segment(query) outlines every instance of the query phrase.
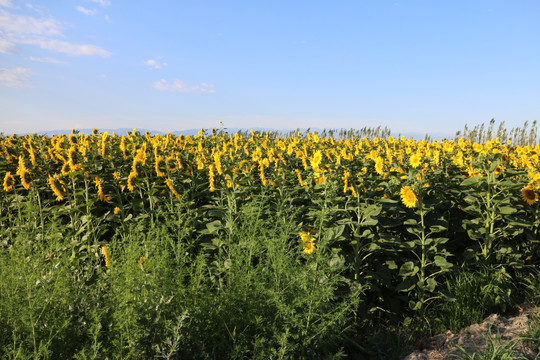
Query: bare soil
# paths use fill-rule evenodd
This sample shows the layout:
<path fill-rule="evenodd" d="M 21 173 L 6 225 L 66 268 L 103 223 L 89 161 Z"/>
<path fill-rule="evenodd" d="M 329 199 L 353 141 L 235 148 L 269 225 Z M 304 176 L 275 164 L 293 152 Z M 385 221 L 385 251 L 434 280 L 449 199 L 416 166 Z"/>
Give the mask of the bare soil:
<path fill-rule="evenodd" d="M 435 360 L 452 359 L 454 355 L 462 354 L 455 345 L 463 347 L 470 355 L 479 349 L 484 349 L 486 345 L 486 338 L 491 334 L 492 338 L 496 338 L 499 333 L 501 341 L 516 341 L 516 349 L 524 354 L 527 358 L 534 359 L 539 359 L 540 348 L 534 349 L 526 346 L 520 339 L 520 335 L 526 332 L 528 328 L 527 324 L 529 319 L 535 316 L 540 316 L 540 308 L 530 303 L 526 303 L 518 308 L 519 312 L 515 315 L 506 317 L 501 315 L 493 314 L 488 317 L 481 323 L 472 325 L 455 334 L 450 331 L 435 336 L 427 339 L 420 340 L 417 345 L 417 349 L 406 357 L 403 360 Z"/>

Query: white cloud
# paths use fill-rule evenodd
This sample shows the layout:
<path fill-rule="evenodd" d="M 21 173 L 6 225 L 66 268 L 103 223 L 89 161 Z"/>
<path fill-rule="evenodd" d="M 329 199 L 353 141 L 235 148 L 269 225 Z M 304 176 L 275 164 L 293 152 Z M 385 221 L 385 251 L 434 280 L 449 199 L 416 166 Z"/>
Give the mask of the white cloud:
<path fill-rule="evenodd" d="M 102 6 L 110 6 L 111 4 L 112 3 L 108 0 L 92 0 L 92 1 L 101 5 Z"/>
<path fill-rule="evenodd" d="M 162 91 L 166 91 L 186 93 L 215 93 L 215 89 L 214 85 L 203 83 L 200 86 L 196 85 L 189 85 L 180 80 L 176 79 L 173 83 L 169 83 L 164 79 L 159 80 L 153 83 L 153 88 Z"/>
<path fill-rule="evenodd" d="M 89 44 L 75 44 L 65 41 L 54 39 L 56 35 L 63 36 L 62 27 L 59 22 L 51 18 L 40 19 L 35 17 L 29 16 L 16 15 L 4 10 L 0 10 L 0 35 L 5 37 L 0 40 L 0 52 L 7 53 L 13 53 L 17 52 L 17 48 L 14 43 L 39 46 L 41 48 L 62 53 L 73 56 L 96 56 L 107 57 L 111 55 L 110 52 L 98 46 Z"/>
<path fill-rule="evenodd" d="M 15 15 L 0 9 L 0 28 L 10 33 L 23 34 L 52 35 L 61 35 L 61 27 L 59 23 L 53 19 L 37 19 L 31 16 Z"/>
<path fill-rule="evenodd" d="M 78 6 L 77 5 L 76 10 L 86 15 L 92 15 L 90 16 L 97 14 L 97 10 L 95 9 L 89 9 L 85 8 L 82 6 Z"/>
<path fill-rule="evenodd" d="M 14 54 L 18 53 L 18 49 L 17 46 L 13 43 L 7 40 L 6 39 L 0 38 L 0 53 L 10 54 Z"/>
<path fill-rule="evenodd" d="M 64 64 L 67 62 L 62 61 L 52 58 L 44 57 L 46 58 L 38 58 L 31 56 L 28 59 L 32 61 L 47 63 L 54 64 Z"/>
<path fill-rule="evenodd" d="M 16 67 L 18 68 L 7 69 L 9 68 L 0 68 L 0 86 L 19 88 L 31 87 L 30 75 L 34 72 L 29 68 Z"/>
<path fill-rule="evenodd" d="M 9 8 L 13 7 L 11 0 L 0 0 L 0 6 L 8 7 Z"/>
<path fill-rule="evenodd" d="M 151 69 L 160 69 L 168 65 L 164 62 L 161 63 L 156 60 L 152 59 L 150 59 L 145 61 L 144 60 L 144 64 L 148 66 Z M 160 59 L 160 57 L 157 58 Z"/>
<path fill-rule="evenodd" d="M 58 52 L 66 54 L 72 56 L 79 56 L 83 55 L 90 56 L 95 56 L 108 57 L 112 54 L 110 52 L 100 47 L 94 45 L 84 44 L 74 44 L 67 42 L 53 39 L 49 40 L 41 39 L 29 39 L 25 40 L 21 40 L 20 42 L 25 44 L 36 45 L 44 49 Z"/>

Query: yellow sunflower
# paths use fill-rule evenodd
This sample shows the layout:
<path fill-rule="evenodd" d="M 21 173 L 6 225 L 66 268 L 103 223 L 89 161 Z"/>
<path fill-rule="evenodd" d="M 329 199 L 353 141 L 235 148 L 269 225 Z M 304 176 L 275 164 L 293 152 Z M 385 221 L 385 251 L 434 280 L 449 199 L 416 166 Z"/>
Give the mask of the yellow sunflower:
<path fill-rule="evenodd" d="M 410 163 L 413 168 L 417 168 L 420 164 L 422 160 L 421 156 L 417 153 L 416 153 L 412 155 L 409 160 Z"/>
<path fill-rule="evenodd" d="M 100 249 L 104 259 L 106 268 L 107 267 L 110 267 L 111 263 L 110 255 L 109 254 L 108 250 L 106 246 L 102 246 Z"/>
<path fill-rule="evenodd" d="M 403 186 L 400 192 L 402 201 L 405 206 L 411 208 L 415 207 L 418 200 L 416 195 L 412 189 L 408 186 Z"/>
<path fill-rule="evenodd" d="M 13 189 L 15 183 L 15 179 L 11 173 L 11 172 L 8 171 L 5 176 L 4 178 L 3 187 L 6 192 L 7 192 Z"/>
<path fill-rule="evenodd" d="M 312 241 L 305 243 L 304 246 L 303 252 L 309 255 L 311 255 L 313 252 L 315 248 L 315 243 Z"/>
<path fill-rule="evenodd" d="M 538 195 L 536 191 L 532 188 L 528 186 L 524 186 L 526 187 L 522 188 L 521 193 L 522 198 L 527 204 L 532 205 L 538 201 Z"/>

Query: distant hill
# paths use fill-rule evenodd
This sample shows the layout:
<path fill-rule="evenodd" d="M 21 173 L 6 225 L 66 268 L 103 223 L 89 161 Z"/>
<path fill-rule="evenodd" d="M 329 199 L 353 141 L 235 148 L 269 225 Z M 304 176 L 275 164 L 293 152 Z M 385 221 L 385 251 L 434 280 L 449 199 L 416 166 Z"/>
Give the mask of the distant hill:
<path fill-rule="evenodd" d="M 253 131 L 264 132 L 276 132 L 282 135 L 288 135 L 292 132 L 300 131 L 302 133 L 308 131 L 312 133 L 316 132 L 320 134 L 325 131 L 328 133 L 328 131 L 333 130 L 335 135 L 339 134 L 340 129 L 303 128 L 295 129 L 278 129 L 255 127 L 257 128 L 227 128 L 223 130 L 230 134 L 234 134 L 240 131 L 245 132 Z M 443 138 L 452 139 L 455 137 L 449 134 L 445 136 L 439 135 L 433 135 L 417 133 L 396 133 L 392 132 L 391 135 L 395 137 L 402 136 L 407 138 L 424 139 L 428 135 L 431 140 L 440 140 Z M 101 133 L 106 131 L 110 134 L 114 133 L 118 135 L 125 135 L 132 132 L 134 128 L 122 128 L 110 129 L 100 128 L 97 130 Z M 191 136 L 199 134 L 200 129 L 185 129 L 187 130 L 172 131 L 170 133 L 176 136 L 182 135 Z M 37 134 L 51 136 L 56 135 L 71 134 L 72 130 L 63 129 L 65 130 L 56 130 L 37 132 Z M 140 134 L 144 134 L 147 132 L 152 135 L 165 135 L 169 133 L 150 129 L 137 128 L 137 130 Z M 78 132 L 84 134 L 92 134 L 93 129 L 87 128 L 89 129 L 74 129 Z M 204 129 L 208 135 L 211 131 L 211 129 Z M 21 135 L 34 134 L 32 133 L 26 133 Z M 343 129 L 345 132 L 351 129 Z"/>

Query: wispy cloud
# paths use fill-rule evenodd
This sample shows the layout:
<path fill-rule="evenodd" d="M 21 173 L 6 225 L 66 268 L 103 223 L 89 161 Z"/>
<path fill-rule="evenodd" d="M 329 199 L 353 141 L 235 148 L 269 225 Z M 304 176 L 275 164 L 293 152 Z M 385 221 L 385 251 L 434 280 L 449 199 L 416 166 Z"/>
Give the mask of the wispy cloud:
<path fill-rule="evenodd" d="M 16 45 L 13 43 L 5 39 L 1 38 L 0 39 L 0 53 L 9 54 L 14 54 L 18 53 L 18 49 Z"/>
<path fill-rule="evenodd" d="M 58 52 L 66 54 L 72 56 L 80 56 L 84 55 L 89 56 L 95 56 L 108 57 L 112 54 L 110 52 L 100 47 L 94 45 L 84 44 L 74 44 L 67 42 L 53 39 L 49 40 L 41 39 L 27 39 L 19 41 L 25 44 L 36 45 L 44 49 Z"/>
<path fill-rule="evenodd" d="M 39 18 L 31 16 L 19 15 L 13 14 L 5 10 L 0 10 L 0 52 L 5 53 L 17 53 L 17 49 L 16 44 L 23 44 L 39 46 L 44 49 L 66 54 L 72 56 L 94 56 L 109 57 L 112 53 L 96 45 L 88 44 L 76 44 L 62 40 L 54 39 L 58 36 L 63 36 L 63 27 L 61 23 L 52 18 Z"/>
<path fill-rule="evenodd" d="M 160 57 L 158 57 L 157 60 L 151 59 L 144 61 L 144 64 L 148 66 L 151 69 L 161 69 L 166 66 L 167 66 L 167 63 L 163 62 L 159 62 Z"/>
<path fill-rule="evenodd" d="M 111 4 L 112 3 L 108 0 L 91 0 L 95 3 L 97 3 L 101 5 L 102 6 L 110 6 Z"/>
<path fill-rule="evenodd" d="M 80 5 L 76 7 L 76 10 L 86 15 L 90 15 L 91 16 L 97 14 L 97 10 L 95 9 L 88 9 Z"/>
<path fill-rule="evenodd" d="M 196 85 L 189 85 L 182 81 L 177 79 L 170 83 L 166 79 L 162 79 L 153 83 L 153 88 L 162 91 L 166 91 L 186 93 L 215 93 L 215 86 L 210 84 L 203 83 L 202 82 L 200 86 Z"/>
<path fill-rule="evenodd" d="M 30 68 L 17 67 L 9 69 L 7 68 L 0 68 L 0 86 L 4 86 L 8 87 L 19 88 L 32 87 L 30 81 L 30 77 L 33 72 Z"/>
<path fill-rule="evenodd" d="M 16 34 L 25 34 L 48 35 L 62 35 L 62 27 L 55 19 L 38 19 L 34 17 L 21 15 L 14 15 L 4 10 L 0 10 L 0 28 L 9 33 Z"/>
<path fill-rule="evenodd" d="M 65 61 L 61 61 L 57 59 L 45 57 L 43 58 L 39 58 L 31 56 L 28 59 L 32 61 L 40 62 L 44 63 L 57 64 L 63 64 L 67 63 Z"/>
<path fill-rule="evenodd" d="M 8 7 L 9 8 L 13 7 L 11 0 L 0 0 L 0 6 Z"/>

